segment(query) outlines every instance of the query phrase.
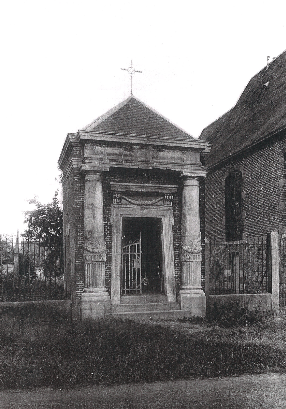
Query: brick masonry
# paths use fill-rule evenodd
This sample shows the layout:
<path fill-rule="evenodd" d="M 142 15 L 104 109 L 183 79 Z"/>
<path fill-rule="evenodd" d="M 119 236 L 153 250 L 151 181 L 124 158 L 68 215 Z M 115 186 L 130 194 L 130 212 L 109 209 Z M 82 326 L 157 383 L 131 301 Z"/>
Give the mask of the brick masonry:
<path fill-rule="evenodd" d="M 264 234 L 273 230 L 277 230 L 282 234 L 286 231 L 285 218 L 285 202 L 286 194 L 284 174 L 284 152 L 286 152 L 286 143 L 285 139 L 268 142 L 258 148 L 250 150 L 242 156 L 227 162 L 223 165 L 214 169 L 209 169 L 205 184 L 205 231 L 206 237 L 220 241 L 225 241 L 225 180 L 227 176 L 232 169 L 236 169 L 242 172 L 243 181 L 242 188 L 242 199 L 244 235 L 257 235 Z"/>
<path fill-rule="evenodd" d="M 225 242 L 225 180 L 230 171 L 235 169 L 242 172 L 242 194 L 243 240 L 250 236 L 259 236 L 278 230 L 280 247 L 280 304 L 285 306 L 286 298 L 286 246 L 283 244 L 286 236 L 286 216 L 285 212 L 286 196 L 286 165 L 285 161 L 286 153 L 286 139 L 284 134 L 280 134 L 277 138 L 266 141 L 259 145 L 250 149 L 242 155 L 227 161 L 222 165 L 209 170 L 205 182 L 205 217 L 201 218 L 205 221 L 205 235 L 212 241 Z"/>

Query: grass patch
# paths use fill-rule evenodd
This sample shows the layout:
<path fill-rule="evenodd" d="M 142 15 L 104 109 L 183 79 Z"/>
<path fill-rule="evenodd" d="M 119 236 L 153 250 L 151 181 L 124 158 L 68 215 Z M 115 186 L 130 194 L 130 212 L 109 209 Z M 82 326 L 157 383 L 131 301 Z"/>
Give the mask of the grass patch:
<path fill-rule="evenodd" d="M 8 316 L 2 316 L 0 323 L 0 388 L 23 388 L 47 386 L 62 388 L 82 385 L 103 384 L 107 385 L 125 383 L 163 381 L 176 379 L 236 375 L 244 373 L 258 373 L 268 371 L 284 371 L 286 367 L 285 348 L 286 325 L 284 321 L 279 323 L 279 332 L 281 336 L 277 345 L 277 327 L 273 323 L 263 327 L 239 328 L 231 329 L 210 327 L 205 324 L 184 323 L 176 322 L 174 327 L 112 319 L 80 323 L 72 323 L 66 319 L 54 319 L 42 322 L 29 318 L 14 321 Z M 196 325 L 196 331 L 192 330 Z"/>

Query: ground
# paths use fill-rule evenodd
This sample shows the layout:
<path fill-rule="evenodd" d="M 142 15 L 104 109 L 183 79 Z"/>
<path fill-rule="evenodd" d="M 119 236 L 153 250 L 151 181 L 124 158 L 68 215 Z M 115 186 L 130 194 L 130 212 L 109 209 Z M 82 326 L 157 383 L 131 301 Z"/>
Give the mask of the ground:
<path fill-rule="evenodd" d="M 164 320 L 146 319 L 140 322 L 117 320 L 105 320 L 75 324 L 68 321 L 61 321 L 56 311 L 50 311 L 51 321 L 44 323 L 35 317 L 35 306 L 27 319 L 29 310 L 22 309 L 18 317 L 2 314 L 0 322 L 0 408 L 162 408 L 273 408 L 286 407 L 286 320 L 284 314 L 275 317 L 271 316 L 253 323 L 253 314 L 241 317 L 234 309 L 231 315 L 224 315 L 219 323 L 199 320 Z M 238 325 L 229 321 L 234 315 L 242 322 Z"/>
<path fill-rule="evenodd" d="M 181 380 L 172 382 L 113 386 L 109 387 L 103 386 L 98 386 L 68 390 L 41 389 L 29 391 L 14 391 L 0 392 L 0 409 L 49 408 L 57 409 L 73 408 L 124 409 L 141 409 L 145 408 L 160 409 L 199 408 L 250 409 L 262 408 L 267 409 L 286 408 L 286 375 L 269 373 L 260 375 L 243 375 L 239 377 L 233 377 L 198 380 Z"/>

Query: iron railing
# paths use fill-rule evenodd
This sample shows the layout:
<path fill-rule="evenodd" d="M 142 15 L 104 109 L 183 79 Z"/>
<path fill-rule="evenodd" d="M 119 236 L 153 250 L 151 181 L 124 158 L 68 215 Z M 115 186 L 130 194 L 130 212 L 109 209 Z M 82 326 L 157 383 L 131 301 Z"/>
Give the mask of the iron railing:
<path fill-rule="evenodd" d="M 64 284 L 62 271 L 61 260 L 55 260 L 51 264 L 51 253 L 48 247 L 43 245 L 41 240 L 34 241 L 27 238 L 20 239 L 12 236 L 0 236 L 0 301 L 27 301 L 51 299 L 63 299 L 67 297 Z"/>
<path fill-rule="evenodd" d="M 209 294 L 255 294 L 271 292 L 272 279 L 271 276 L 271 261 L 270 234 L 257 237 L 248 237 L 244 241 L 219 243 L 213 241 L 209 241 L 206 247 L 205 257 L 208 258 L 209 278 L 208 276 Z"/>

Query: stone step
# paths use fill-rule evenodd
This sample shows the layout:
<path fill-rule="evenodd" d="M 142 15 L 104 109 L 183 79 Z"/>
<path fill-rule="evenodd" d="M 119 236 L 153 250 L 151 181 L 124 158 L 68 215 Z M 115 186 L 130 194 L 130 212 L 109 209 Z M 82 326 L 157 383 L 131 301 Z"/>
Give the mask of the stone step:
<path fill-rule="evenodd" d="M 142 320 L 146 321 L 154 319 L 162 319 L 175 320 L 181 318 L 187 318 L 191 317 L 191 313 L 187 311 L 179 310 L 162 310 L 160 311 L 144 311 L 130 312 L 112 313 L 111 316 L 115 317 L 113 318 L 128 319 L 137 320 L 141 321 Z"/>
<path fill-rule="evenodd" d="M 127 295 L 121 296 L 121 304 L 137 304 L 156 303 L 161 303 L 168 304 L 168 300 L 166 295 L 162 294 L 139 294 L 137 295 Z"/>
<path fill-rule="evenodd" d="M 144 312 L 149 311 L 160 311 L 179 310 L 179 304 L 177 303 L 160 303 L 130 304 L 124 304 L 120 303 L 122 304 L 114 305 L 112 307 L 112 313 Z"/>

